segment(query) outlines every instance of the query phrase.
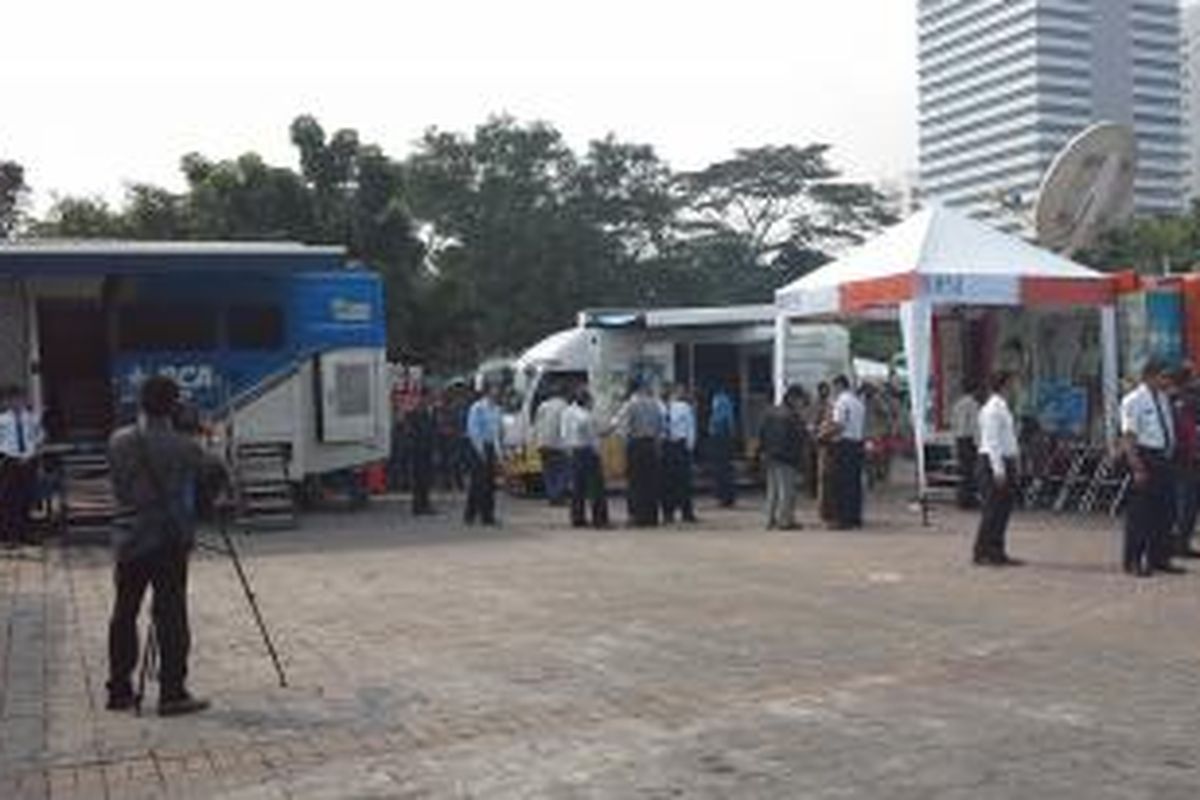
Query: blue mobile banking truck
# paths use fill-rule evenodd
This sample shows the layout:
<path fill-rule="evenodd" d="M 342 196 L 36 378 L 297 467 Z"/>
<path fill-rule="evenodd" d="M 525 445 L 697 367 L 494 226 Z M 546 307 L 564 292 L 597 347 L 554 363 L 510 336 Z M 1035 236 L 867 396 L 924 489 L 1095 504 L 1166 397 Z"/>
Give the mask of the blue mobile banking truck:
<path fill-rule="evenodd" d="M 166 374 L 178 381 L 188 402 L 233 446 L 264 444 L 286 446 L 290 454 L 290 478 L 295 481 L 386 459 L 390 433 L 382 285 L 375 272 L 347 267 L 344 249 L 283 243 L 119 243 L 32 243 L 0 245 L 0 360 L 0 382 L 25 385 L 44 414 L 52 442 L 102 442 L 114 427 L 135 419 L 138 386 L 149 375 Z"/>

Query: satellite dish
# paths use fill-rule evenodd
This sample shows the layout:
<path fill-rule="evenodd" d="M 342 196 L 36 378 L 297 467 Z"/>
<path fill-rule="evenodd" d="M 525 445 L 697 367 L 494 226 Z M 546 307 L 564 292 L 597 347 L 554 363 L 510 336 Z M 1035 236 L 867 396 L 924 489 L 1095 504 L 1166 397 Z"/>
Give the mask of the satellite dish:
<path fill-rule="evenodd" d="M 1071 140 L 1053 160 L 1040 185 L 1034 211 L 1035 230 L 1039 244 L 1049 249 L 1068 255 L 1093 244 L 1102 233 L 1124 223 L 1132 216 L 1134 183 L 1136 168 L 1136 140 L 1132 128 L 1122 124 L 1103 122 L 1091 126 Z"/>

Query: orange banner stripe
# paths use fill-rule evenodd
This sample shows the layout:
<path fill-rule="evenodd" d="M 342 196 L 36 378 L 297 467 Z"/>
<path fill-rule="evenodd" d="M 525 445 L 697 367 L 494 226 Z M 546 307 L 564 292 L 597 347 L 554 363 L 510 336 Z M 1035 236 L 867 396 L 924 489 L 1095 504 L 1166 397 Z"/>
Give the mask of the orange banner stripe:
<path fill-rule="evenodd" d="M 911 272 L 887 277 L 853 282 L 843 285 L 840 289 L 840 303 L 843 311 L 858 311 L 873 307 L 892 305 L 914 298 L 917 281 L 916 273 Z"/>
<path fill-rule="evenodd" d="M 1103 305 L 1112 303 L 1114 298 L 1115 284 L 1112 280 L 1055 278 L 1040 278 L 1033 277 L 1021 279 L 1021 299 L 1023 305 Z"/>

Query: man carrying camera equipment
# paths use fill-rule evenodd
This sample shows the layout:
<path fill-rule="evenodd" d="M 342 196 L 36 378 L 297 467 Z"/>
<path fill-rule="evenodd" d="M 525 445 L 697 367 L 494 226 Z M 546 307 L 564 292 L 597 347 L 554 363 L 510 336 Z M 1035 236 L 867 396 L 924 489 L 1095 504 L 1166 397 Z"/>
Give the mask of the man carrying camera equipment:
<path fill-rule="evenodd" d="M 108 710 L 132 709 L 139 701 L 131 682 L 138 659 L 137 615 L 148 585 L 153 588 L 152 618 L 161 660 L 158 714 L 164 716 L 187 714 L 208 709 L 209 701 L 194 697 L 186 689 L 187 661 L 190 644 L 187 604 L 188 559 L 195 542 L 195 520 L 187 505 L 193 480 L 208 469 L 223 470 L 223 463 L 205 453 L 198 442 L 175 429 L 173 419 L 179 408 L 179 386 L 165 376 L 147 378 L 140 390 L 141 421 L 117 431 L 110 440 L 109 454 L 114 494 L 127 520 L 114 526 L 115 596 L 109 632 Z"/>

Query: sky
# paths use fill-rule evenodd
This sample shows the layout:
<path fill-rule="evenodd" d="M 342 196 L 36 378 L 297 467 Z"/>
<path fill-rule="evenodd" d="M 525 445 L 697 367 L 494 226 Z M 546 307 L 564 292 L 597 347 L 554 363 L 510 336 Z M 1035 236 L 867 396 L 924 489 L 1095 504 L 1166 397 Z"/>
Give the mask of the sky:
<path fill-rule="evenodd" d="M 612 131 L 622 140 L 649 143 L 676 169 L 698 168 L 751 145 L 832 143 L 834 163 L 856 179 L 897 180 L 916 165 L 915 14 L 914 0 L 429 0 L 422 2 L 231 0 L 172 2 L 161 0 L 41 0 L 5 3 L 0 64 L 0 158 L 22 162 L 40 210 L 57 194 L 99 195 L 116 201 L 129 181 L 180 187 L 179 158 L 192 150 L 218 159 L 256 150 L 273 163 L 296 164 L 286 131 L 295 115 L 313 113 L 328 131 L 350 126 L 397 158 L 404 156 L 427 127 L 466 132 L 495 112 L 551 122 L 577 148 Z"/>

